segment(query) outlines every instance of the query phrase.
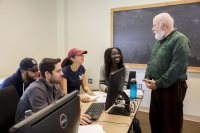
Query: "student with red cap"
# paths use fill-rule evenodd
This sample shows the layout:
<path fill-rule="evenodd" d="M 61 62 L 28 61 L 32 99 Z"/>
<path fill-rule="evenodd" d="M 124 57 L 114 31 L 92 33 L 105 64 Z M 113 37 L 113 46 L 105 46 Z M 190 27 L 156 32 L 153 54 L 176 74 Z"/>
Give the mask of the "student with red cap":
<path fill-rule="evenodd" d="M 82 50 L 75 48 L 73 48 L 68 51 L 68 55 L 63 61 L 61 65 L 62 66 L 62 70 L 64 75 L 63 74 L 63 79 L 61 83 L 61 86 L 65 93 L 70 93 L 75 90 L 81 91 L 80 90 L 80 86 L 82 86 L 83 90 L 87 93 L 91 95 L 93 95 L 93 93 L 88 85 L 87 81 L 87 77 L 85 73 L 86 70 L 82 64 L 83 62 L 84 64 L 84 54 L 87 54 L 87 51 Z M 80 97 L 81 101 L 85 102 L 89 102 L 89 98 L 88 97 L 84 95 L 80 95 Z"/>

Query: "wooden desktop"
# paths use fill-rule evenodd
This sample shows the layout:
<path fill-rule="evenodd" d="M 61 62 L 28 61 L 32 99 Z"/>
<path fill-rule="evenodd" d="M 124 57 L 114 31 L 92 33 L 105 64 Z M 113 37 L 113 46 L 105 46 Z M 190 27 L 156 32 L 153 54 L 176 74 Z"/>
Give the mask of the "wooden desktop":
<path fill-rule="evenodd" d="M 136 99 L 135 102 L 135 110 L 130 116 L 126 116 L 116 115 L 108 114 L 108 111 L 110 110 L 104 111 L 103 111 L 99 118 L 91 124 L 98 124 L 103 125 L 103 128 L 106 133 L 127 133 L 130 127 L 131 127 L 132 121 L 134 118 L 136 114 L 136 112 L 137 112 L 142 99 Z M 84 114 L 88 107 L 90 106 L 91 102 L 89 103 L 81 103 L 82 105 L 81 110 L 81 114 Z M 133 107 L 133 102 L 131 106 Z"/>

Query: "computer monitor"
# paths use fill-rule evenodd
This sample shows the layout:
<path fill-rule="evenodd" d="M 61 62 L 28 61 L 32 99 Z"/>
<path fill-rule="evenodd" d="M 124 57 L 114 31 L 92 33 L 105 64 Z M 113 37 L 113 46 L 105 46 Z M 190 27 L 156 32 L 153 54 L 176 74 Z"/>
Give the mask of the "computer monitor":
<path fill-rule="evenodd" d="M 136 71 L 129 71 L 129 76 L 127 85 L 127 89 L 130 89 L 130 83 L 131 79 L 136 79 Z"/>
<path fill-rule="evenodd" d="M 75 91 L 71 93 L 58 100 L 54 103 L 37 112 L 18 123 L 10 128 L 9 132 L 12 133 L 68 133 L 68 132 L 72 133 L 76 133 L 78 132 L 80 117 L 80 100 L 79 96 L 77 96 L 78 91 Z"/>
<path fill-rule="evenodd" d="M 105 110 L 109 109 L 115 102 L 119 95 L 120 95 L 124 98 L 125 102 L 125 106 L 124 107 L 120 106 L 113 106 L 109 112 L 108 112 L 109 114 L 122 115 L 126 115 L 126 116 L 130 115 L 130 99 L 123 90 L 125 78 L 125 68 L 122 68 L 110 74 L 109 81 L 107 96 L 105 106 Z"/>

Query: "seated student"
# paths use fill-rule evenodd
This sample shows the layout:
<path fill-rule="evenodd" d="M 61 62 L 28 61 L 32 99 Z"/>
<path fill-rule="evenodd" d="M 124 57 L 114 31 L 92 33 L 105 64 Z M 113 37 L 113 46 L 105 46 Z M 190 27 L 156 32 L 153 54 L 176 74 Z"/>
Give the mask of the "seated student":
<path fill-rule="evenodd" d="M 99 87 L 101 91 L 107 92 L 108 90 L 108 85 L 110 73 L 114 72 L 120 69 L 125 67 L 125 82 L 124 84 L 126 89 L 127 87 L 129 73 L 128 66 L 124 65 L 123 60 L 123 56 L 121 50 L 119 48 L 113 47 L 115 48 L 110 48 L 106 49 L 105 53 L 104 54 L 104 64 L 101 68 L 100 70 L 100 74 Z M 132 122 L 133 128 L 134 131 L 129 131 L 132 132 L 136 132 L 140 133 L 141 131 L 139 124 L 139 120 L 135 117 Z M 131 128 L 128 130 L 132 130 Z"/>
<path fill-rule="evenodd" d="M 93 95 L 93 93 L 89 87 L 87 82 L 88 80 L 85 73 L 85 69 L 82 63 L 84 63 L 84 54 L 88 53 L 87 52 L 87 51 L 80 50 L 76 48 L 72 48 L 74 49 L 69 50 L 68 55 L 68 57 L 64 59 L 61 66 L 62 66 L 62 70 L 64 74 L 63 77 L 63 79 L 61 83 L 61 87 L 64 91 L 66 93 L 70 93 L 76 90 L 80 91 L 80 86 L 82 86 L 83 90 L 87 93 L 91 95 Z M 84 95 L 80 95 L 81 101 L 85 102 L 89 102 L 89 98 L 88 97 Z"/>
<path fill-rule="evenodd" d="M 65 95 L 62 91 L 59 84 L 62 78 L 63 73 L 62 72 L 61 63 L 61 59 L 57 58 L 59 59 L 44 58 L 41 62 L 39 66 L 39 67 L 41 73 L 41 77 L 36 81 L 31 84 L 26 90 L 22 96 L 18 104 L 17 110 L 16 112 L 15 121 L 18 122 L 24 119 L 25 117 L 25 111 L 27 110 L 31 110 L 32 112 L 36 112 L 46 107 L 55 101 L 61 98 Z M 87 115 L 81 115 L 80 123 L 83 124 L 87 124 L 92 122 L 87 118 L 91 118 Z"/>
<path fill-rule="evenodd" d="M 1 87 L 2 88 L 12 85 L 15 87 L 18 93 L 19 97 L 21 97 L 24 91 L 29 85 L 31 83 L 37 79 L 39 75 L 38 69 L 38 65 L 35 59 L 31 58 L 25 58 L 21 60 L 19 67 L 15 73 L 8 77 L 2 82 Z"/>
<path fill-rule="evenodd" d="M 101 66 L 100 73 L 99 87 L 101 91 L 107 92 L 108 90 L 108 84 L 110 73 L 114 72 L 120 69 L 125 67 L 125 72 L 126 70 L 125 75 L 125 86 L 127 86 L 128 78 L 129 73 L 128 66 L 124 65 L 123 62 L 123 56 L 121 50 L 119 48 L 115 48 L 116 47 L 112 48 L 109 48 L 105 50 L 104 55 L 104 65 Z"/>

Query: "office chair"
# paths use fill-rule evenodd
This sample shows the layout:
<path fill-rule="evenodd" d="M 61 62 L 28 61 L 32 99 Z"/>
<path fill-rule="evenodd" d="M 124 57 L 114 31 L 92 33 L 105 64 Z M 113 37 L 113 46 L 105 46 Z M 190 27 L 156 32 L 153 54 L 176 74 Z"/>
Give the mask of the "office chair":
<path fill-rule="evenodd" d="M 1 107 L 0 112 L 0 129 L 1 133 L 8 133 L 8 131 L 11 126 L 15 124 L 15 114 L 19 100 L 19 96 L 14 86 L 7 86 L 9 87 L 1 88 L 0 91 L 0 109 Z"/>

